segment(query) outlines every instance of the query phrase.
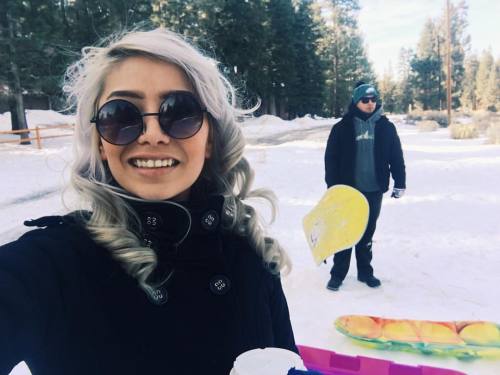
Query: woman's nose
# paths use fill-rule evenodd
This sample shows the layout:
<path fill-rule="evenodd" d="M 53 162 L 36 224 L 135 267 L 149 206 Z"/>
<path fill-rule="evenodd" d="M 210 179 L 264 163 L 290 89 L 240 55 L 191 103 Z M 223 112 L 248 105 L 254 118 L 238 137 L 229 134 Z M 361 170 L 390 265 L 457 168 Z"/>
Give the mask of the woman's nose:
<path fill-rule="evenodd" d="M 158 115 L 148 115 L 143 117 L 143 132 L 138 139 L 138 143 L 142 144 L 146 143 L 153 144 L 158 144 L 162 143 L 166 144 L 170 142 L 170 138 L 162 129 L 160 124 Z"/>

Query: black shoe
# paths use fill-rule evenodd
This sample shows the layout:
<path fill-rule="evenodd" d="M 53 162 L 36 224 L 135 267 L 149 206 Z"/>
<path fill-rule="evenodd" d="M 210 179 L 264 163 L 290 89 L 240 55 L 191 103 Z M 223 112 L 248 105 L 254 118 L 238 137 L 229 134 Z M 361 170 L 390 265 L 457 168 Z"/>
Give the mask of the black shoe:
<path fill-rule="evenodd" d="M 334 291 L 338 291 L 343 281 L 332 276 L 327 284 L 327 289 Z"/>
<path fill-rule="evenodd" d="M 380 280 L 373 276 L 373 275 L 365 277 L 359 276 L 358 277 L 358 281 L 365 283 L 370 287 L 372 288 L 376 288 L 380 286 L 381 286 L 381 284 Z"/>

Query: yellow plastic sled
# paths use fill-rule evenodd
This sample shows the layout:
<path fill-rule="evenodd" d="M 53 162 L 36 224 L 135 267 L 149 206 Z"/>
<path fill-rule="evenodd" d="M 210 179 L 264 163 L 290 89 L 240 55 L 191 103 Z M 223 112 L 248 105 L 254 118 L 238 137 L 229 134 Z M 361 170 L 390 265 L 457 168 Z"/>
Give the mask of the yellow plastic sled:
<path fill-rule="evenodd" d="M 362 238 L 367 226 L 369 215 L 369 205 L 367 200 L 363 194 L 354 188 L 346 185 L 334 185 L 328 189 L 316 206 L 303 218 L 303 227 L 307 241 L 311 249 L 315 261 L 318 265 L 327 258 L 337 252 L 353 247 Z"/>

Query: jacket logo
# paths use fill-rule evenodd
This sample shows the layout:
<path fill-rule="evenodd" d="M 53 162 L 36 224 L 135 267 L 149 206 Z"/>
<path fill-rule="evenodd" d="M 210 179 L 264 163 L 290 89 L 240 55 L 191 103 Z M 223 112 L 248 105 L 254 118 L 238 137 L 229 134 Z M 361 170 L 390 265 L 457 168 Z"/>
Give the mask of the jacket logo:
<path fill-rule="evenodd" d="M 369 140 L 373 140 L 374 138 L 374 136 L 369 134 L 368 129 L 366 132 L 356 137 L 356 141 Z"/>

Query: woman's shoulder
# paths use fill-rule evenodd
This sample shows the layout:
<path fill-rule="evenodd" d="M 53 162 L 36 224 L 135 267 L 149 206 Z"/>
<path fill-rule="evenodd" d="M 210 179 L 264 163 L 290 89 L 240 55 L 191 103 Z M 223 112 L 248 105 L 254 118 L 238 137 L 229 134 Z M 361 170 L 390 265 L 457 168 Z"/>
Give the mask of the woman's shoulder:
<path fill-rule="evenodd" d="M 250 240 L 247 236 L 243 236 L 235 233 L 229 232 L 222 235 L 223 246 L 227 254 L 234 257 L 243 258 L 247 260 L 251 260 L 255 261 L 261 259 L 255 248 L 251 245 Z"/>
<path fill-rule="evenodd" d="M 263 257 L 251 244 L 248 237 L 242 236 L 235 234 L 229 234 L 224 236 L 224 249 L 226 256 L 232 264 L 234 269 L 243 274 L 248 274 L 252 278 L 259 277 L 270 280 L 280 275 L 273 271 L 276 265 L 266 263 Z"/>
<path fill-rule="evenodd" d="M 36 219 L 27 220 L 23 223 L 32 229 L 25 233 L 18 239 L 9 243 L 0 246 L 0 259 L 5 259 L 9 258 L 13 260 L 19 259 L 25 261 L 29 259 L 34 261 L 39 257 L 43 255 L 52 254 L 60 252 L 68 253 L 71 248 L 70 243 L 83 240 L 86 236 L 83 226 L 79 223 L 77 214 L 73 213 L 63 216 L 47 216 Z"/>

